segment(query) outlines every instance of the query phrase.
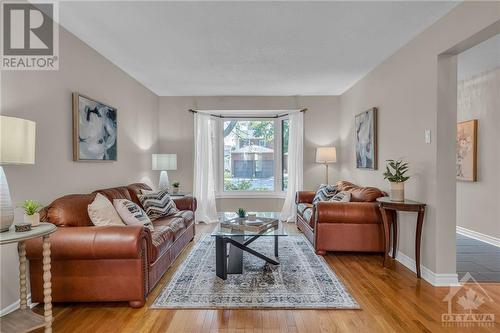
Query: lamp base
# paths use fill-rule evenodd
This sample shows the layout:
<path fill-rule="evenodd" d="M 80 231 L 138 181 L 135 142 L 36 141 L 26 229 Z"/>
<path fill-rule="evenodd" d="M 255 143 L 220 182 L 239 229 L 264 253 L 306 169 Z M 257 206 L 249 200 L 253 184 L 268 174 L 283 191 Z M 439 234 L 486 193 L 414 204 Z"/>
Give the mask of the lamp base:
<path fill-rule="evenodd" d="M 167 171 L 163 170 L 162 172 L 161 170 L 160 176 L 158 188 L 160 190 L 168 190 L 170 186 L 169 182 L 168 175 Z"/>
<path fill-rule="evenodd" d="M 0 166 L 0 232 L 8 231 L 14 220 L 14 211 L 11 200 L 9 188 L 6 176 L 4 172 L 3 167 Z"/>

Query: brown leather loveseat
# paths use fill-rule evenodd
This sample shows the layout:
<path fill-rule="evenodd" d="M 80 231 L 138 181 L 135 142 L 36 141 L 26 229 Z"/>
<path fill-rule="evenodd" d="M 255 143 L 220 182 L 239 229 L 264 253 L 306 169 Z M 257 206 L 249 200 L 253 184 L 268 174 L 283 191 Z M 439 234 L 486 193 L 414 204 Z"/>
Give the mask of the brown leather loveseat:
<path fill-rule="evenodd" d="M 99 192 L 109 199 L 128 199 L 140 205 L 137 194 L 141 189 L 152 190 L 146 184 L 132 184 L 128 186 L 99 190 L 89 194 L 79 194 L 67 195 L 55 200 L 41 212 L 41 221 L 54 223 L 58 227 L 56 232 L 50 236 L 51 248 L 52 300 L 58 302 L 126 301 L 133 307 L 143 307 L 147 295 L 154 287 L 168 268 L 184 248 L 194 237 L 194 213 L 196 209 L 196 199 L 192 197 L 173 198 L 180 211 L 174 215 L 154 220 L 154 232 L 141 226 L 93 226 L 87 212 L 87 207 Z M 43 302 L 42 244 L 40 238 L 27 242 L 27 257 L 30 261 L 31 298 L 33 302 Z"/>
<path fill-rule="evenodd" d="M 387 195 L 375 187 L 360 187 L 346 181 L 339 181 L 336 185 L 340 191 L 347 191 L 351 193 L 351 202 L 320 202 L 314 206 L 312 202 L 315 195 L 315 191 L 300 191 L 296 193 L 297 213 L 297 226 L 313 245 L 317 254 L 324 255 L 329 251 L 383 252 L 384 244 L 382 218 L 376 202 L 377 198 Z"/>

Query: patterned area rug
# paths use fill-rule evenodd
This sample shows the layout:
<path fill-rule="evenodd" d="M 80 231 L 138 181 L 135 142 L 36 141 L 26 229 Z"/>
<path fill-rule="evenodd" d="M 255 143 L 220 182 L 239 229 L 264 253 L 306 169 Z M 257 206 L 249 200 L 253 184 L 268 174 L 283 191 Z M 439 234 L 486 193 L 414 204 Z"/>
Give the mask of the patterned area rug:
<path fill-rule="evenodd" d="M 207 234 L 196 245 L 186 260 L 179 268 L 169 283 L 161 292 L 151 307 L 156 308 L 239 309 L 266 308 L 312 309 L 359 309 L 359 306 L 321 256 L 315 254 L 309 242 L 302 235 L 280 237 L 279 250 L 280 266 L 268 265 L 264 261 L 244 252 L 243 274 L 230 274 L 225 282 L 215 275 L 215 238 Z M 273 237 L 261 237 L 250 246 L 263 254 L 273 255 Z"/>

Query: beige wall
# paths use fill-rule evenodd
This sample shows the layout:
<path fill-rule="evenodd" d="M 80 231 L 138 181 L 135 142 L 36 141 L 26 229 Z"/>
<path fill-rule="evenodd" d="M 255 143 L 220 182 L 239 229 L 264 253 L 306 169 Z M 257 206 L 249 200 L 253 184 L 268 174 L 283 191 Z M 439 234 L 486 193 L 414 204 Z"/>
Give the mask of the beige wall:
<path fill-rule="evenodd" d="M 34 199 L 47 204 L 60 195 L 72 193 L 85 193 L 99 188 L 125 184 L 140 181 L 150 182 L 152 176 L 151 165 L 151 152 L 156 151 L 158 97 L 126 74 L 95 51 L 63 29 L 60 29 L 60 69 L 56 71 L 12 71 L 2 72 L 1 83 L 1 114 L 34 120 L 37 124 L 36 143 L 36 165 L 16 166 L 4 166 L 10 186 L 13 202 L 18 203 L 26 199 Z M 71 94 L 74 90 L 118 108 L 118 161 L 106 163 L 72 162 L 72 103 Z M 18 269 L 16 245 L 1 246 L 1 309 L 18 300 Z M 16 219 L 22 219 L 22 212 L 16 209 Z"/>
<path fill-rule="evenodd" d="M 498 171 L 498 165 L 500 165 L 500 100 L 499 96 L 500 82 L 500 68 L 476 75 L 458 82 L 458 121 L 478 119 L 478 177 L 477 182 L 457 182 L 457 226 L 500 239 L 500 175 Z"/>
<path fill-rule="evenodd" d="M 194 142 L 193 115 L 187 111 L 191 108 L 200 109 L 287 109 L 308 108 L 304 118 L 304 188 L 314 190 L 318 184 L 325 182 L 325 167 L 315 163 L 315 148 L 319 146 L 334 145 L 339 145 L 338 125 L 339 121 L 339 98 L 335 96 L 312 96 L 308 97 L 160 97 L 159 108 L 159 148 L 162 153 L 178 153 L 178 170 L 169 172 L 169 179 L 181 181 L 181 191 L 192 191 L 193 167 L 193 152 Z M 283 199 L 217 199 L 218 209 L 223 210 L 233 210 L 239 207 L 247 207 L 251 210 L 273 210 L 280 211 L 283 203 Z M 333 165 L 330 169 L 330 181 L 338 179 L 337 165 Z"/>
<path fill-rule="evenodd" d="M 453 92 L 440 95 L 438 101 L 438 89 L 444 89 L 456 79 L 456 57 L 443 57 L 440 62 L 438 74 L 438 55 L 457 45 L 500 19 L 500 3 L 474 3 L 461 4 L 390 57 L 341 96 L 341 147 L 340 158 L 342 162 L 341 176 L 361 184 L 377 186 L 387 190 L 389 186 L 382 176 L 385 159 L 403 157 L 410 163 L 412 178 L 406 183 L 406 197 L 427 202 L 428 206 L 423 232 L 422 255 L 422 264 L 437 274 L 455 274 L 455 206 L 454 175 L 455 171 L 454 156 L 454 126 L 456 118 L 450 111 L 454 105 L 446 100 L 453 100 Z M 355 169 L 354 138 L 354 115 L 371 107 L 379 107 L 379 170 L 369 171 Z M 414 259 L 415 215 L 401 214 L 400 225 L 399 250 Z M 427 128 L 432 131 L 432 144 L 424 143 L 424 132 Z"/>

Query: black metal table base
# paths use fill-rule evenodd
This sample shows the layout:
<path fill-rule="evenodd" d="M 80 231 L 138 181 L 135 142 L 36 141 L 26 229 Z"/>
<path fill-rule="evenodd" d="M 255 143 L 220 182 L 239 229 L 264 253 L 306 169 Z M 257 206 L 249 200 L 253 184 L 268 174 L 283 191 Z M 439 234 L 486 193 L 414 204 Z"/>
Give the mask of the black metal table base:
<path fill-rule="evenodd" d="M 256 235 L 246 240 L 244 236 L 228 236 L 218 235 L 215 236 L 216 246 L 216 275 L 223 280 L 227 280 L 227 274 L 241 274 L 243 265 L 243 251 L 247 252 L 273 265 L 279 265 L 279 262 L 264 255 L 249 247 L 248 245 L 263 235 Z M 274 256 L 278 258 L 278 240 L 279 236 L 274 235 Z M 228 252 L 227 245 L 229 245 L 229 255 Z"/>

